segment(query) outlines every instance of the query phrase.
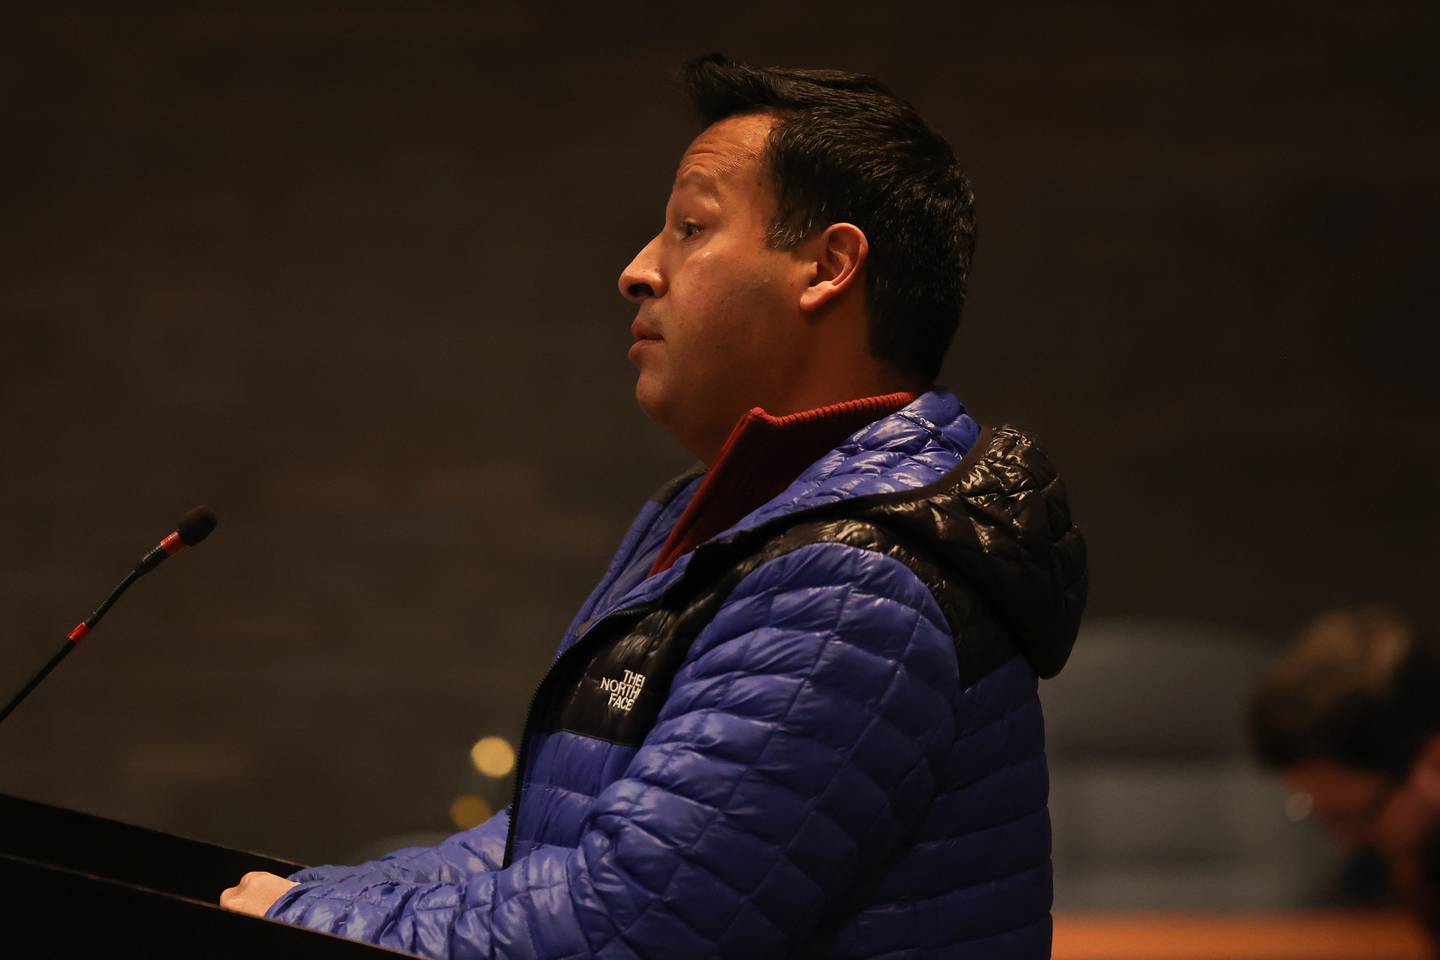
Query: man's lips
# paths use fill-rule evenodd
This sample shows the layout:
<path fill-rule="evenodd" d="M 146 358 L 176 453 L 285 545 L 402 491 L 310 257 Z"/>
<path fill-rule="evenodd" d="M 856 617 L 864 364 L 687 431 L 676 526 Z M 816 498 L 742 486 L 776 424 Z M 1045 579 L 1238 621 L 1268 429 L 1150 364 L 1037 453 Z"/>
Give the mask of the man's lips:
<path fill-rule="evenodd" d="M 632 336 L 636 341 L 649 340 L 657 340 L 662 339 L 657 331 L 648 325 L 643 323 L 638 319 L 632 322 L 631 329 Z"/>

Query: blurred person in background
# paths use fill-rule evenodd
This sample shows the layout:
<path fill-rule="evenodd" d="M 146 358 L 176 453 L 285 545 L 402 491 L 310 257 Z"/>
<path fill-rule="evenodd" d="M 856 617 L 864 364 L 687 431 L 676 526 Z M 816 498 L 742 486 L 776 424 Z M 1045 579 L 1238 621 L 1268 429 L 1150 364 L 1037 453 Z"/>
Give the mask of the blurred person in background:
<path fill-rule="evenodd" d="M 1309 623 L 1295 644 L 1269 669 L 1251 705 L 1250 731 L 1261 762 L 1278 773 L 1293 790 L 1310 796 L 1315 814 L 1344 850 L 1372 848 L 1384 858 L 1394 890 L 1440 944 L 1440 653 L 1435 640 L 1392 609 L 1376 606 L 1330 612 Z"/>
<path fill-rule="evenodd" d="M 642 509 L 601 581 L 576 616 L 526 718 L 513 804 L 489 822 L 430 849 L 410 849 L 362 866 L 308 868 L 288 880 L 256 873 L 224 893 L 221 905 L 433 957 L 952 957 L 1036 960 L 1050 956 L 1052 885 L 1044 733 L 1036 680 L 1059 672 L 1074 641 L 1086 593 L 1085 549 L 1056 472 L 1028 436 L 1011 427 L 983 428 L 935 378 L 958 322 L 974 242 L 973 195 L 949 145 L 905 103 L 872 78 L 837 71 L 761 70 L 714 55 L 688 64 L 684 78 L 704 128 L 682 155 L 660 230 L 619 275 L 619 292 L 636 307 L 631 350 L 638 406 L 702 464 L 663 487 Z M 574 482 L 604 464 L 577 463 Z"/>

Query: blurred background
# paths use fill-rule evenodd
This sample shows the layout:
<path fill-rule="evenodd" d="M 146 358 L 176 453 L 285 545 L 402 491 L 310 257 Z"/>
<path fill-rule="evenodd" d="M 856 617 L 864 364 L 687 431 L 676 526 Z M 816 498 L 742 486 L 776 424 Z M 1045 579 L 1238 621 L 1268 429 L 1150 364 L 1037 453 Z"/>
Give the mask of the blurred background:
<path fill-rule="evenodd" d="M 1240 716 L 1259 671 L 1310 614 L 1338 604 L 1382 599 L 1433 623 L 1439 411 L 1432 373 L 1440 142 L 1434 41 L 1440 10 L 1432 3 L 1137 5 L 1048 1 L 1019 5 L 548 5 L 513 2 L 154 7 L 73 4 L 8 12 L 0 40 L 0 396 L 5 434 L 0 482 L 0 693 L 8 697 L 186 508 L 205 501 L 222 517 L 215 538 L 142 583 L 0 732 L 0 791 L 305 862 L 349 861 L 476 822 L 509 798 L 508 747 L 516 740 L 531 693 L 565 627 L 647 494 L 691 461 L 636 409 L 618 272 L 657 229 L 677 158 L 697 129 L 672 81 L 680 61 L 711 49 L 761 63 L 872 72 L 905 96 L 951 141 L 977 186 L 980 237 L 969 302 L 943 377 L 980 419 L 1034 431 L 1060 466 L 1091 548 L 1094 592 L 1072 664 L 1042 690 L 1048 712 L 1058 909 L 1200 910 L 1358 903 L 1375 894 L 1373 870 L 1341 863 L 1304 809 L 1249 763 Z"/>

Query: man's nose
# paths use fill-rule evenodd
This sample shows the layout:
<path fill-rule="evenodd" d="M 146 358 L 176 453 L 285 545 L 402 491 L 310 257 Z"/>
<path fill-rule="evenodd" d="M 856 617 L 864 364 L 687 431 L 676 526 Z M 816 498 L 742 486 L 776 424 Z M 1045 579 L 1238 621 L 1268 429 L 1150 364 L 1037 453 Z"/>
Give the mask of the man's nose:
<path fill-rule="evenodd" d="M 622 296 L 634 303 L 638 304 L 647 299 L 663 296 L 665 291 L 665 282 L 656 257 L 657 236 L 646 245 L 620 274 L 618 286 Z"/>

